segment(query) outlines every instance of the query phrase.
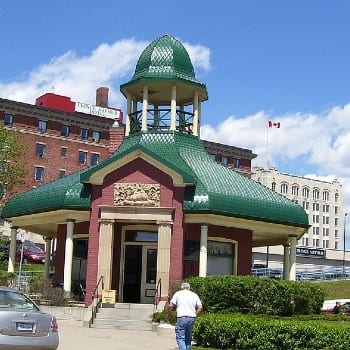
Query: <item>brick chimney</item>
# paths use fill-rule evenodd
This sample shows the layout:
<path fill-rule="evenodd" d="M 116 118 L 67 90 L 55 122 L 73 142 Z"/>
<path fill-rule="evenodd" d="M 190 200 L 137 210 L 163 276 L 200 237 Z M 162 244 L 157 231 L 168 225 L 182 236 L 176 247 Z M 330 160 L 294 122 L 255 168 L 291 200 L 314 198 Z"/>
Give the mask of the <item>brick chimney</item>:
<path fill-rule="evenodd" d="M 122 142 L 123 142 L 125 131 L 125 127 L 123 126 L 119 126 L 117 127 L 113 127 L 109 128 L 109 153 L 110 155 L 114 153 L 119 147 Z"/>
<path fill-rule="evenodd" d="M 96 106 L 107 108 L 108 106 L 108 98 L 109 88 L 105 87 L 101 87 L 96 90 Z"/>

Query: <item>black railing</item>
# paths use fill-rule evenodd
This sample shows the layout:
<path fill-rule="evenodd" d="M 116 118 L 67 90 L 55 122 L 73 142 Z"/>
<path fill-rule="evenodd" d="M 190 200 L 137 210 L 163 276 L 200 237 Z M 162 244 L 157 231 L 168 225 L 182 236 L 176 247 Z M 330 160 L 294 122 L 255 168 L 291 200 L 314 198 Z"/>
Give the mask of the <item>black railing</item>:
<path fill-rule="evenodd" d="M 104 280 L 103 276 L 101 276 L 92 294 L 91 313 L 90 325 L 93 324 L 95 318 L 99 308 L 101 306 L 102 300 L 102 296 L 99 292 L 99 291 L 100 286 L 103 291 L 104 287 Z"/>
<path fill-rule="evenodd" d="M 163 109 L 147 109 L 147 130 L 161 130 L 170 130 L 171 119 L 170 114 L 171 111 L 168 107 Z M 176 113 L 176 117 L 175 126 L 176 130 L 183 133 L 192 134 L 193 122 L 194 113 L 178 109 L 177 108 Z M 142 127 L 142 111 L 140 110 L 130 114 L 130 133 L 140 132 Z"/>

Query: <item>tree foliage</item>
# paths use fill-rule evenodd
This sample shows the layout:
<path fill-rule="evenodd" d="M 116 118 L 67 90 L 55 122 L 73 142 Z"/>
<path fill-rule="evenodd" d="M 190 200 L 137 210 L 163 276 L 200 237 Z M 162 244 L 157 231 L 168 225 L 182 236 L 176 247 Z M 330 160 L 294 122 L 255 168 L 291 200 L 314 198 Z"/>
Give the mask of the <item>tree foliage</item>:
<path fill-rule="evenodd" d="M 7 200 L 15 194 L 16 190 L 16 186 L 24 184 L 24 178 L 26 174 L 26 155 L 27 145 L 22 141 L 20 133 L 14 130 L 10 130 L 0 123 L 0 206 L 4 204 Z"/>

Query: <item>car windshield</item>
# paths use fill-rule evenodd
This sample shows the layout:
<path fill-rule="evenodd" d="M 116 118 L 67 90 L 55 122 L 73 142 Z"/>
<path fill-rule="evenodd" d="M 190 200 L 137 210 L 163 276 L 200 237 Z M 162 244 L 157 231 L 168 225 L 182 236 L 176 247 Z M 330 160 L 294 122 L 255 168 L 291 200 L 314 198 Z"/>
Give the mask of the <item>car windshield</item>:
<path fill-rule="evenodd" d="M 35 253 L 43 253 L 44 251 L 38 246 L 32 243 L 29 243 L 25 242 L 24 244 L 24 248 L 27 252 L 28 251 Z"/>
<path fill-rule="evenodd" d="M 0 310 L 3 309 L 7 309 L 12 308 L 10 309 L 32 310 L 39 311 L 38 307 L 27 297 L 24 294 L 16 292 L 17 291 L 0 290 Z"/>

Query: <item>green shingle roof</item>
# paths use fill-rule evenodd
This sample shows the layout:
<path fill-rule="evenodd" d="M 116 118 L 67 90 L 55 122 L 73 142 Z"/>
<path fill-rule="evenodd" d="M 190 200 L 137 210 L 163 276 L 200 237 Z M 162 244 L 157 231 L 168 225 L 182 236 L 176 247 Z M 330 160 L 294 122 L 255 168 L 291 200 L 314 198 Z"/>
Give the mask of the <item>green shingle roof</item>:
<path fill-rule="evenodd" d="M 135 150 L 139 150 L 168 167 L 182 176 L 183 182 L 188 184 L 185 194 L 184 209 L 186 213 L 209 213 L 221 215 L 306 228 L 308 227 L 308 217 L 302 207 L 283 196 L 252 180 L 216 162 L 206 151 L 197 137 L 175 132 L 168 131 L 164 132 L 153 132 L 134 134 L 125 138 L 119 149 L 110 157 L 99 164 L 84 171 L 78 172 L 18 195 L 11 199 L 5 206 L 2 213 L 2 217 L 7 218 L 60 209 L 90 210 L 91 186 L 89 182 L 90 176 L 107 166 L 112 164 Z"/>
<path fill-rule="evenodd" d="M 5 218 L 15 217 L 19 216 L 45 212 L 62 209 L 79 210 L 90 210 L 91 190 L 91 185 L 80 183 L 80 172 L 72 174 L 17 195 L 7 202 L 3 209 L 1 216 Z"/>
<path fill-rule="evenodd" d="M 194 186 L 188 186 L 184 203 L 184 211 L 188 213 L 211 213 L 274 223 L 287 224 L 294 226 L 308 228 L 308 217 L 302 207 L 283 196 L 256 182 L 216 162 L 206 151 L 197 137 L 190 135 L 167 131 L 169 132 L 140 133 L 126 137 L 118 150 L 109 158 L 93 168 L 87 170 L 81 174 L 81 180 L 88 182 L 91 175 L 103 167 L 116 161 L 128 153 L 138 149 L 182 174 L 185 183 L 191 182 Z"/>
<path fill-rule="evenodd" d="M 139 57 L 134 74 L 130 82 L 129 82 L 120 86 L 122 91 L 125 86 L 141 81 L 145 82 L 150 81 L 181 81 L 200 86 L 206 90 L 205 85 L 199 82 L 195 77 L 194 69 L 188 53 L 180 41 L 179 41 L 170 35 L 166 34 L 150 43 Z"/>

